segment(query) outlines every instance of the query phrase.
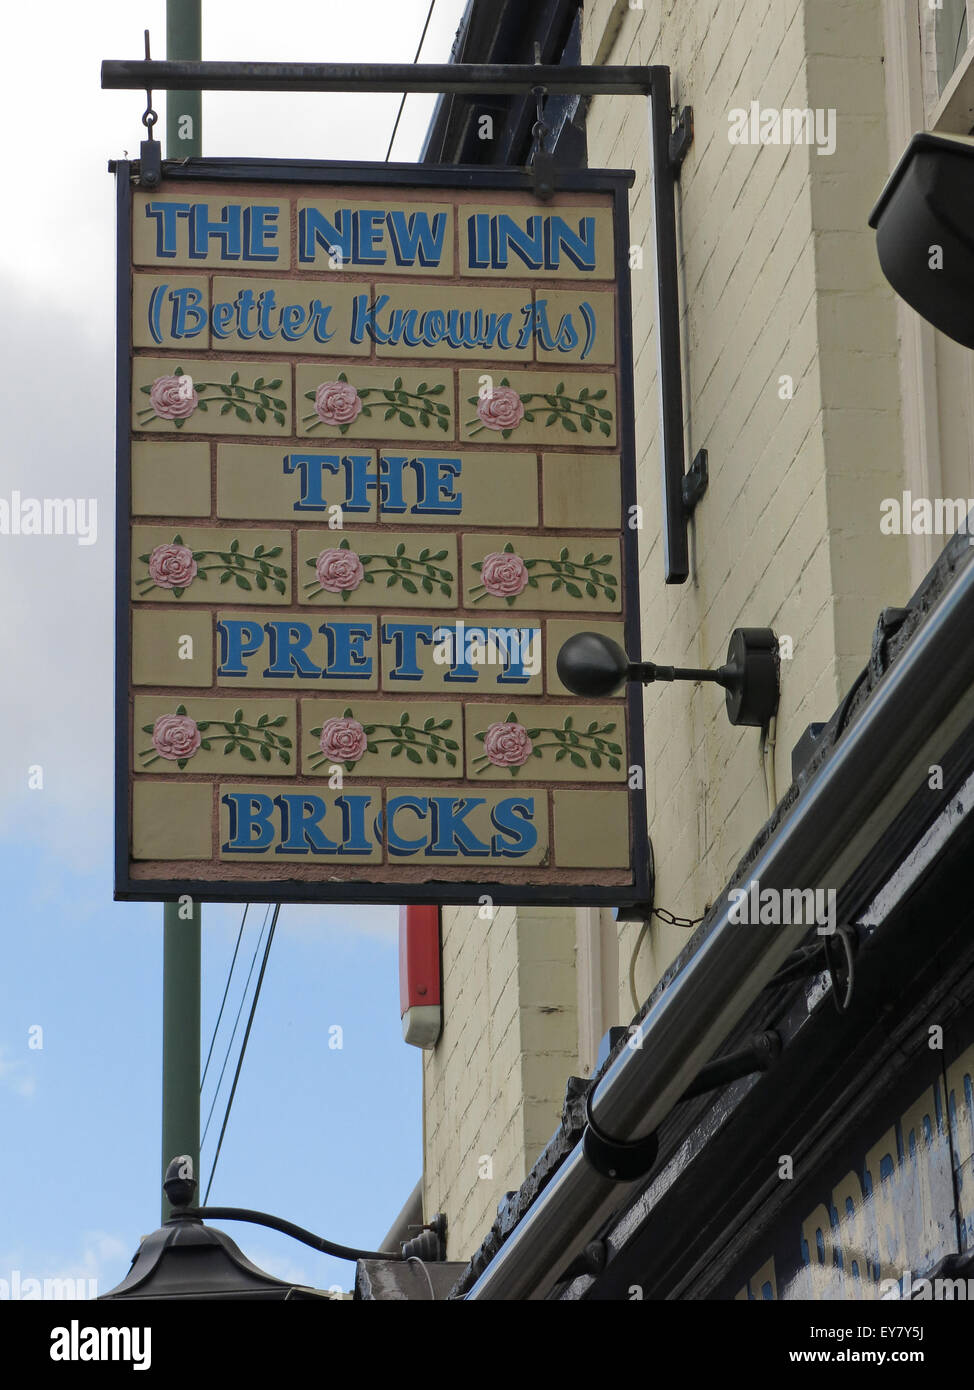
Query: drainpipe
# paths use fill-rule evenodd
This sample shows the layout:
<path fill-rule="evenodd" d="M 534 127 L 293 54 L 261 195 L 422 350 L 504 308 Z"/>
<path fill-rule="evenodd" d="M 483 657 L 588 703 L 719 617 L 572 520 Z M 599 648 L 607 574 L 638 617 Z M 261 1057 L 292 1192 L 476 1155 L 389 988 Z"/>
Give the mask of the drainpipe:
<path fill-rule="evenodd" d="M 656 1129 L 809 929 L 803 926 L 777 927 L 731 923 L 726 900 L 704 942 L 634 1030 L 628 1042 L 589 1095 L 589 1123 L 582 1138 L 466 1295 L 470 1299 L 544 1299 L 572 1260 L 643 1181 L 653 1164 Z M 974 718 L 974 564 L 968 563 L 871 696 L 869 703 L 751 867 L 749 876 L 764 888 L 842 888 L 954 740 Z"/>

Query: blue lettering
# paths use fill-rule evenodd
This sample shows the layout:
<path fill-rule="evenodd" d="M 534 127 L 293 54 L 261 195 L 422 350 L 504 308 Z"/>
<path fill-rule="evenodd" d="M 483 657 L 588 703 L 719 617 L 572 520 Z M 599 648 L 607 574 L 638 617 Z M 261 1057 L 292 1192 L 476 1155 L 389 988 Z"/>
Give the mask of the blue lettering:
<path fill-rule="evenodd" d="M 176 339 L 191 338 L 196 336 L 205 329 L 208 316 L 207 311 L 199 307 L 202 300 L 202 293 L 194 287 L 181 287 L 171 291 L 169 296 L 172 304 L 171 336 Z"/>
<path fill-rule="evenodd" d="M 190 216 L 190 203 L 148 202 L 145 206 L 145 216 L 156 219 L 156 258 L 174 258 L 177 253 L 177 218 Z"/>
<path fill-rule="evenodd" d="M 258 651 L 263 642 L 264 633 L 260 623 L 239 619 L 220 619 L 217 624 L 220 641 L 221 658 L 218 673 L 220 677 L 246 677 L 247 671 L 244 659 Z"/>
<path fill-rule="evenodd" d="M 490 813 L 491 824 L 502 834 L 493 836 L 491 844 L 493 853 L 514 858 L 527 854 L 537 844 L 538 836 L 537 827 L 533 824 L 534 812 L 534 798 L 509 797 L 499 802 Z M 511 837 L 506 839 L 501 836 Z"/>
<path fill-rule="evenodd" d="M 356 264 L 371 265 L 383 265 L 387 258 L 385 252 L 381 249 L 382 227 L 385 215 L 381 209 L 357 210 L 353 217 L 353 260 Z"/>
<path fill-rule="evenodd" d="M 428 798 L 408 795 L 402 795 L 390 798 L 387 805 L 388 845 L 390 854 L 402 857 L 419 852 L 424 848 L 426 841 L 425 833 L 420 839 L 406 840 L 400 835 L 396 826 L 396 816 L 402 810 L 410 810 L 422 820 L 428 814 L 429 802 Z"/>
<path fill-rule="evenodd" d="M 283 619 L 267 621 L 264 626 L 268 635 L 269 655 L 269 664 L 262 674 L 265 679 L 269 677 L 291 679 L 296 674 L 302 678 L 317 678 L 322 674 L 320 668 L 310 660 L 305 650 L 313 635 L 311 626 L 308 622 Z"/>
<path fill-rule="evenodd" d="M 417 502 L 410 510 L 416 514 L 459 515 L 462 509 L 462 494 L 453 491 L 453 479 L 460 476 L 463 462 L 458 458 L 437 459 L 428 457 L 416 457 L 411 462 L 417 477 Z"/>
<path fill-rule="evenodd" d="M 275 854 L 307 854 L 309 847 L 313 853 L 332 853 L 338 851 L 338 845 L 326 837 L 319 823 L 327 814 L 327 803 L 322 797 L 309 793 L 285 793 L 275 797 L 274 802 L 281 810 L 281 843 L 276 847 Z"/>
<path fill-rule="evenodd" d="M 418 262 L 422 266 L 436 266 L 440 264 L 447 218 L 445 212 L 433 214 L 431 226 L 428 212 L 416 212 L 408 215 L 402 210 L 393 210 L 388 213 L 389 231 L 393 252 L 397 265 L 410 265 Z"/>
<path fill-rule="evenodd" d="M 205 203 L 195 203 L 191 207 L 189 225 L 189 258 L 194 259 L 205 259 L 209 252 L 210 238 L 215 237 L 222 242 L 221 260 L 239 260 L 241 256 L 241 205 L 228 204 L 222 208 L 220 220 L 211 221 L 208 216 L 209 205 Z"/>
<path fill-rule="evenodd" d="M 485 797 L 458 797 L 448 795 L 430 797 L 431 825 L 431 841 L 426 850 L 426 856 L 453 856 L 458 852 L 468 856 L 482 857 L 490 853 L 490 847 L 478 838 L 465 822 L 466 816 L 477 807 L 485 804 Z"/>
<path fill-rule="evenodd" d="M 394 680 L 415 681 L 422 679 L 423 672 L 418 663 L 418 645 L 420 641 L 428 645 L 433 639 L 433 625 L 412 623 L 406 620 L 397 620 L 384 623 L 382 627 L 382 639 L 384 643 L 393 643 L 395 650 L 394 663 L 389 677 Z"/>
<path fill-rule="evenodd" d="M 531 269 L 538 270 L 542 268 L 545 242 L 545 233 L 548 219 L 535 214 L 527 218 L 525 227 L 521 227 L 513 216 L 499 213 L 492 218 L 492 255 L 494 268 L 507 268 L 511 249 Z"/>
<path fill-rule="evenodd" d="M 232 792 L 222 797 L 222 803 L 228 807 L 229 839 L 222 845 L 223 853 L 251 853 L 268 849 L 273 842 L 274 832 L 270 819 L 274 804 L 269 796 L 262 793 Z"/>
<path fill-rule="evenodd" d="M 283 473 L 288 474 L 298 472 L 301 490 L 299 500 L 292 505 L 295 511 L 322 511 L 328 506 L 323 490 L 325 470 L 336 475 L 340 465 L 340 456 L 310 453 L 298 454 L 287 454 L 283 460 Z"/>
<path fill-rule="evenodd" d="M 350 512 L 370 512 L 371 504 L 368 494 L 369 489 L 378 489 L 378 480 L 374 477 L 370 477 L 368 471 L 371 460 L 371 455 L 345 456 L 343 462 L 345 473 L 346 499 L 342 510 Z"/>
<path fill-rule="evenodd" d="M 551 269 L 559 268 L 559 252 L 563 251 L 570 261 L 579 269 L 585 271 L 594 271 L 596 262 L 595 237 L 595 217 L 589 216 L 580 218 L 578 233 L 574 232 L 561 216 L 553 215 L 545 218 L 545 267 Z"/>
<path fill-rule="evenodd" d="M 359 623 L 351 622 L 324 623 L 319 629 L 326 639 L 328 654 L 326 673 L 328 677 L 338 679 L 370 679 L 373 672 L 373 659 L 365 654 L 365 643 L 373 637 L 373 621 L 367 618 Z"/>
<path fill-rule="evenodd" d="M 336 249 L 346 262 L 351 256 L 350 220 L 346 209 L 339 210 L 336 216 L 337 226 L 315 208 L 301 208 L 298 215 L 298 258 L 300 262 L 315 262 L 317 246 L 323 246 L 331 256 Z"/>
<path fill-rule="evenodd" d="M 366 814 L 372 800 L 369 794 L 357 795 L 344 794 L 336 798 L 336 806 L 341 810 L 343 827 L 341 853 L 369 855 L 373 847 L 367 837 L 366 828 Z"/>
<path fill-rule="evenodd" d="M 247 206 L 243 214 L 244 259 L 250 261 L 277 261 L 280 252 L 277 247 L 267 245 L 268 242 L 277 239 L 278 228 L 272 224 L 277 222 L 279 214 L 279 206 Z"/>

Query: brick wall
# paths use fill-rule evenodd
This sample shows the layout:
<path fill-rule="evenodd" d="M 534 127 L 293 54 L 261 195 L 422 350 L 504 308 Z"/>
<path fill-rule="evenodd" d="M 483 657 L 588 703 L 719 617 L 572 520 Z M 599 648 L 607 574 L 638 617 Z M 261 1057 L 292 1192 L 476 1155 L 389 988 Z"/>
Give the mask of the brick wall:
<path fill-rule="evenodd" d="M 653 258 L 646 104 L 638 97 L 596 98 L 588 115 L 589 164 L 634 169 L 631 242 L 644 247 L 643 269 L 632 274 L 640 500 L 644 508 L 640 566 L 644 658 L 675 664 L 719 665 L 734 626 L 769 626 L 792 639 L 794 656 L 783 663 L 776 760 L 779 793 L 790 782 L 790 750 L 810 721 L 828 718 L 866 658 L 877 612 L 909 595 L 907 541 L 879 536 L 879 502 L 904 488 L 895 302 L 880 273 L 866 219 L 888 173 L 880 0 L 644 0 L 641 10 L 615 0 L 592 0 L 584 12 L 583 62 L 670 65 L 676 105 L 693 104 L 695 139 L 682 172 L 679 208 L 688 462 L 700 446 L 709 450 L 710 485 L 692 523 L 692 577 L 683 587 L 662 584 Z M 574 926 L 572 915 L 502 910 L 489 925 L 463 909 L 444 913 L 445 1027 L 440 1046 L 426 1061 L 426 1211 L 447 1210 L 451 1223 L 450 1256 L 459 1259 L 480 1243 L 503 1192 L 519 1183 L 557 1121 L 566 1076 L 573 1070 Z M 657 903 L 685 916 L 702 916 L 769 813 L 756 730 L 732 728 L 714 687 L 661 686 L 646 691 L 646 793 L 657 868 Z M 755 100 L 768 107 L 835 108 L 837 145 L 831 156 L 805 145 L 731 144 L 727 113 Z M 685 931 L 655 923 L 640 950 L 636 989 L 643 999 L 685 939 Z M 639 928 L 630 924 L 619 934 L 619 1022 L 632 1016 L 628 968 Z M 493 1179 L 477 1178 L 477 1157 L 493 1153 Z"/>

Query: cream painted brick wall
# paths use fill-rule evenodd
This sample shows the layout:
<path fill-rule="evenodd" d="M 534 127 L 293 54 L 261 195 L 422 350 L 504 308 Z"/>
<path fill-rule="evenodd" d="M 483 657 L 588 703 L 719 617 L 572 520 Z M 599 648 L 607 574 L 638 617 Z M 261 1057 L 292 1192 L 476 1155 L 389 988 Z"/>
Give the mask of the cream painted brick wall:
<path fill-rule="evenodd" d="M 880 0 L 644 0 L 640 11 L 623 0 L 590 0 L 583 12 L 583 62 L 670 65 L 675 105 L 693 104 L 695 138 L 682 172 L 678 207 L 688 461 L 700 446 L 709 450 L 710 486 L 690 528 L 694 572 L 685 586 L 663 585 L 652 225 L 646 106 L 639 98 L 596 98 L 587 123 L 590 166 L 633 168 L 631 242 L 643 247 L 643 269 L 632 274 L 639 499 L 645 511 L 639 549 L 644 658 L 695 665 L 719 665 L 734 626 L 769 626 L 793 639 L 793 658 L 783 663 L 776 760 L 779 792 L 790 778 L 790 750 L 810 720 L 827 718 L 866 659 L 877 612 L 910 592 L 906 548 L 878 535 L 879 501 L 904 487 L 895 301 L 880 272 L 866 217 L 888 173 Z M 578 1069 L 574 916 L 559 910 L 503 909 L 488 923 L 470 909 L 443 910 L 444 1028 L 439 1046 L 425 1057 L 425 1210 L 448 1213 L 450 1258 L 469 1256 L 485 1235 L 503 1193 L 519 1184 L 558 1122 L 567 1076 Z M 647 762 L 645 791 L 657 864 L 657 903 L 689 917 L 703 914 L 768 814 L 756 730 L 731 728 L 713 688 L 661 687 L 646 690 Z M 826 157 L 807 147 L 733 145 L 728 141 L 728 112 L 756 100 L 763 106 L 837 109 L 837 151 Z M 631 923 L 619 926 L 619 1021 L 631 1017 L 629 963 L 638 938 L 637 999 L 642 1000 L 686 940 L 686 931 L 655 922 L 647 934 Z M 492 1178 L 477 1173 L 482 1155 L 492 1159 Z M 788 376 L 794 393 L 783 399 L 780 379 Z"/>
<path fill-rule="evenodd" d="M 475 908 L 448 908 L 442 912 L 444 1029 L 437 1047 L 424 1055 L 425 1111 L 424 1211 L 448 1214 L 448 1257 L 459 1260 L 473 1253 L 489 1227 L 504 1193 L 520 1185 L 559 1121 L 567 1077 L 578 1069 L 578 1036 L 574 909 L 497 908 L 492 921 L 481 918 Z"/>
<path fill-rule="evenodd" d="M 903 486 L 895 304 L 879 271 L 866 218 L 887 174 L 880 0 L 710 0 L 690 6 L 662 0 L 637 10 L 597 0 L 586 7 L 582 59 L 627 63 L 668 63 L 676 102 L 694 105 L 695 140 L 682 172 L 679 203 L 688 453 L 707 446 L 712 480 L 692 526 L 695 572 L 681 588 L 662 585 L 652 234 L 645 110 L 641 101 L 597 98 L 588 121 L 590 164 L 634 168 L 631 241 L 647 248 L 633 287 L 640 500 L 646 519 L 639 542 L 644 655 L 649 659 L 712 665 L 721 662 L 733 626 L 771 626 L 792 638 L 795 655 L 783 665 L 776 762 L 779 790 L 788 786 L 791 748 L 809 721 L 828 717 L 867 655 L 877 611 L 908 594 L 906 553 L 879 539 L 878 502 Z M 647 690 L 647 798 L 658 873 L 657 902 L 685 916 L 701 916 L 768 814 L 756 731 L 732 729 L 712 691 Z M 764 106 L 837 109 L 837 151 L 825 157 L 808 147 L 730 145 L 727 113 L 756 99 Z M 640 947 L 636 987 L 642 999 L 685 940 L 685 932 L 656 923 Z M 620 931 L 620 1012 L 630 1012 L 629 960 L 640 929 L 631 924 Z M 791 400 L 778 392 L 783 376 L 793 379 Z M 619 30 L 609 52 L 602 39 L 615 23 Z"/>

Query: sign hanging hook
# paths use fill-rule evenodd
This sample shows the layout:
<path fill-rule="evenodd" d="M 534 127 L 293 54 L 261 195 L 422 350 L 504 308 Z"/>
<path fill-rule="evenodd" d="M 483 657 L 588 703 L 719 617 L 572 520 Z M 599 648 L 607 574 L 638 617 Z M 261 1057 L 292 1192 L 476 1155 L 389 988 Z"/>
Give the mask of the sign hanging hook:
<path fill-rule="evenodd" d="M 532 168 L 535 196 L 542 201 L 549 201 L 555 191 L 555 169 L 553 156 L 545 150 L 545 141 L 550 131 L 544 120 L 544 104 L 548 95 L 547 90 L 542 84 L 531 89 L 536 103 L 536 120 L 532 128 L 533 146 Z M 541 64 L 541 47 L 539 41 L 534 42 L 534 57 L 536 66 Z"/>
<path fill-rule="evenodd" d="M 140 143 L 140 183 L 146 187 L 156 187 L 161 181 L 161 146 L 154 136 L 154 128 L 158 120 L 158 115 L 153 106 L 153 98 L 152 89 L 146 88 L 147 107 L 142 116 L 142 122 L 147 132 L 147 139 Z M 144 30 L 145 58 L 147 62 L 151 60 L 149 29 Z"/>

